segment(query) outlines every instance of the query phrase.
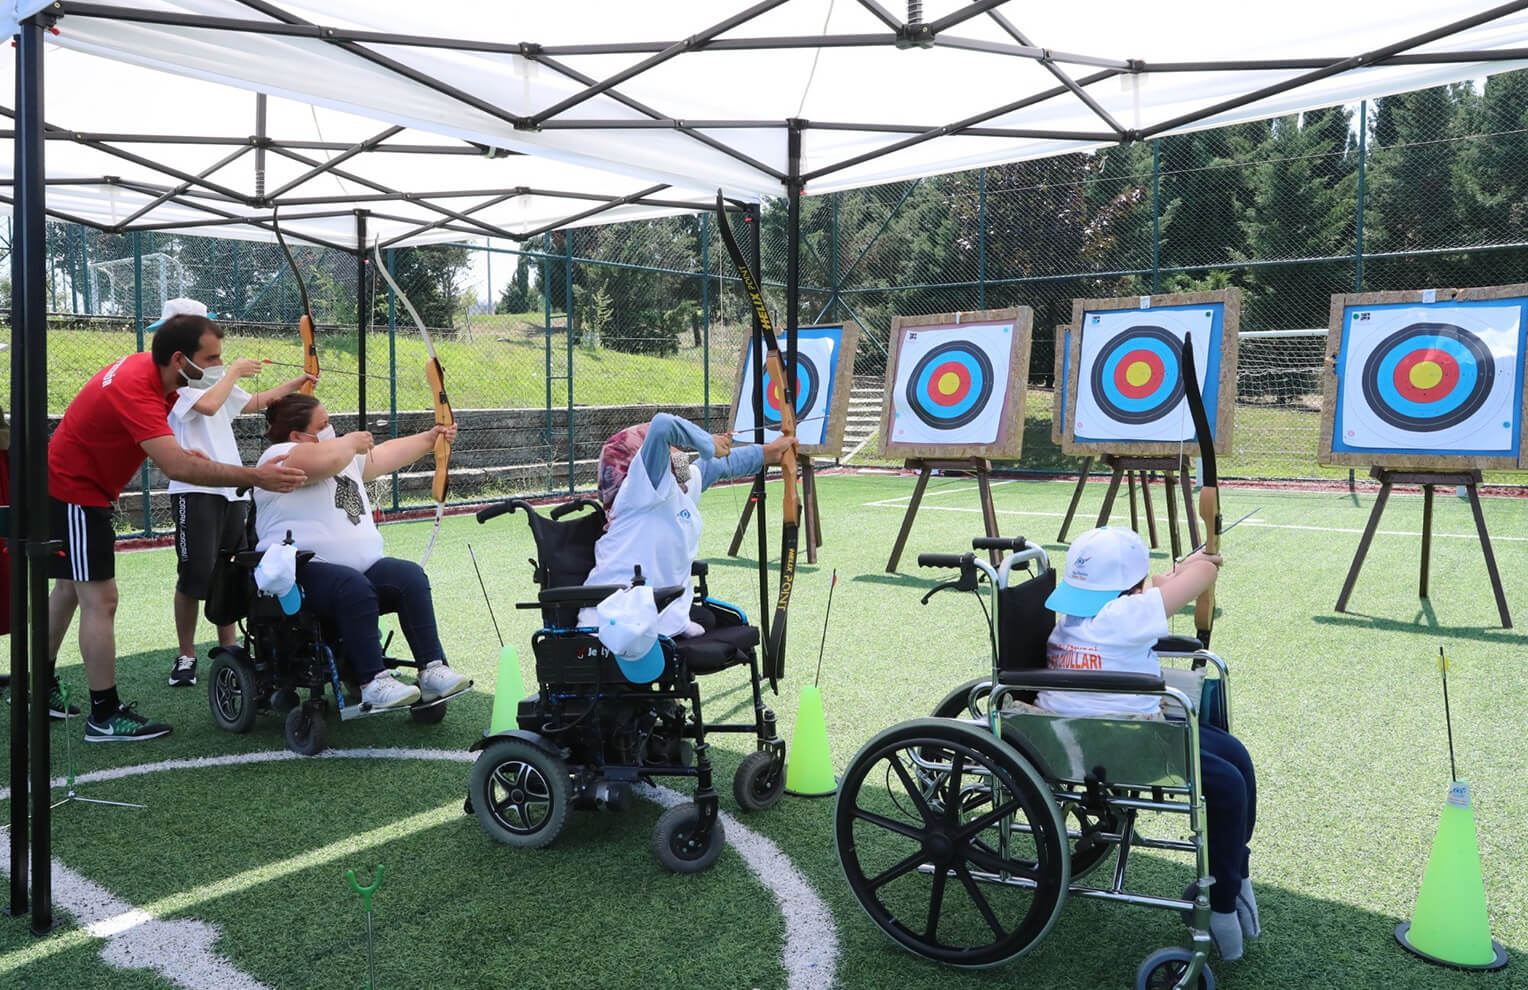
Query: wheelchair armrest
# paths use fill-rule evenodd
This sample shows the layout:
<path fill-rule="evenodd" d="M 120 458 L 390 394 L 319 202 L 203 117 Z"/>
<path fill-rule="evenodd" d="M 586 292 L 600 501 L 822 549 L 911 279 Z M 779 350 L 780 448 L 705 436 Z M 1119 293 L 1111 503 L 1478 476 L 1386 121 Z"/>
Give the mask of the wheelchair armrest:
<path fill-rule="evenodd" d="M 1154 648 L 1157 653 L 1184 654 L 1191 654 L 1204 650 L 1203 644 L 1194 636 L 1181 636 L 1171 635 L 1158 640 Z"/>
<path fill-rule="evenodd" d="M 258 566 L 264 555 L 265 551 L 257 550 L 242 550 L 235 554 L 234 561 L 238 566 L 253 568 Z M 298 565 L 305 564 L 316 555 L 311 551 L 298 551 L 296 555 L 296 561 Z"/>
<path fill-rule="evenodd" d="M 709 566 L 707 561 L 695 560 L 691 566 L 691 575 L 694 577 L 704 577 L 708 574 Z"/>
<path fill-rule="evenodd" d="M 674 587 L 657 588 L 653 589 L 655 603 L 657 608 L 660 612 L 670 604 L 690 591 L 689 586 L 672 586 Z"/>
<path fill-rule="evenodd" d="M 598 586 L 594 585 L 581 585 L 546 588 L 538 593 L 538 602 L 542 605 L 571 605 L 579 607 L 594 607 L 612 594 L 623 589 L 621 585 Z"/>
<path fill-rule="evenodd" d="M 1082 690 L 1133 693 L 1151 693 L 1166 690 L 1162 677 L 1149 674 L 1111 671 L 1035 669 L 1000 672 L 1000 684 L 1030 690 Z"/>

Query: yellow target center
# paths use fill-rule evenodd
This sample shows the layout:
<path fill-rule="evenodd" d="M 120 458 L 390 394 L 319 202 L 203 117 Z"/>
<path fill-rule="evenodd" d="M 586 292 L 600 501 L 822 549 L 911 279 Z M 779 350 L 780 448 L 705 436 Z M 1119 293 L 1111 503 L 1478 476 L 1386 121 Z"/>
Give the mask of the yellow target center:
<path fill-rule="evenodd" d="M 1147 383 L 1151 376 L 1151 368 L 1146 362 L 1138 361 L 1129 365 L 1125 373 L 1125 379 L 1131 386 L 1140 387 Z"/>
<path fill-rule="evenodd" d="M 1434 388 L 1442 382 L 1444 375 L 1442 367 L 1436 362 L 1423 360 L 1419 362 L 1411 368 L 1409 376 L 1411 383 L 1415 388 L 1424 390 Z"/>
<path fill-rule="evenodd" d="M 939 377 L 936 383 L 936 387 L 940 394 L 948 396 L 954 394 L 959 388 L 960 380 L 959 376 L 952 372 L 947 372 Z"/>

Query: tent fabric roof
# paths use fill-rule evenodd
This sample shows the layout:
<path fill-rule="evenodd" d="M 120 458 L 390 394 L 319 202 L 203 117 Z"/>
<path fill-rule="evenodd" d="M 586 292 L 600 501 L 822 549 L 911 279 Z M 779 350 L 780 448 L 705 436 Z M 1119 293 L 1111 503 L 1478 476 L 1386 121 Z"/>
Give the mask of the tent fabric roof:
<path fill-rule="evenodd" d="M 927 0 L 917 24 L 874 0 L 764 0 L 742 8 L 706 0 L 578 0 L 554 5 L 464 0 L 428 5 L 392 0 L 301 0 L 106 0 L 96 3 L 12 1 L 8 15 L 58 14 L 48 62 L 47 120 L 70 130 L 236 136 L 252 134 L 252 91 L 272 94 L 270 136 L 277 141 L 357 142 L 401 125 L 382 145 L 441 143 L 453 152 L 426 161 L 379 151 L 359 154 L 344 165 L 395 191 L 503 190 L 519 186 L 624 196 L 651 190 L 652 201 L 585 218 L 602 223 L 704 203 L 704 192 L 720 187 L 740 199 L 781 193 L 792 170 L 792 119 L 799 134 L 799 173 L 809 194 L 1068 152 L 1335 104 L 1528 66 L 1528 0 L 1496 6 L 1416 0 L 1337 4 L 1324 0 L 1287 0 L 1271 5 L 1184 0 L 1154 5 L 1097 0 L 1085 7 Z M 572 212 L 563 202 L 524 195 L 483 208 L 472 216 L 522 235 Z M 59 197 L 85 217 L 120 223 L 153 193 L 72 185 Z M 53 139 L 48 145 L 50 178 L 129 173 L 130 162 L 89 160 L 90 147 Z M 132 149 L 193 175 L 235 150 L 232 146 L 167 145 Z M 309 167 L 287 156 L 271 154 L 266 189 L 279 188 Z M 338 180 L 326 173 L 282 194 L 295 198 L 342 195 Z M 395 200 L 366 208 L 434 223 L 443 214 Z M 325 237 L 353 238 L 352 218 L 312 219 Z M 446 228 L 390 228 L 382 237 L 444 238 L 463 221 Z M 463 149 L 523 152 L 499 159 L 460 153 Z M 169 202 L 153 216 L 190 221 Z M 459 197 L 451 209 L 476 206 L 493 197 Z M 250 173 L 249 154 L 225 168 Z M 341 152 L 329 149 L 303 152 L 315 161 Z M 329 202 L 288 212 L 340 210 Z"/>

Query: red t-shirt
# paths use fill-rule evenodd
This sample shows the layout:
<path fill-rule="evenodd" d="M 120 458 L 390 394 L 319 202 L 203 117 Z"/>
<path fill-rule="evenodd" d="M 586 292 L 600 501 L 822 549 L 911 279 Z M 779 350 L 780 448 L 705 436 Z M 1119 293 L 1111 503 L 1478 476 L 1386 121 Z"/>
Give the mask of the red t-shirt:
<path fill-rule="evenodd" d="M 141 444 L 156 437 L 173 435 L 167 417 L 175 402 L 175 393 L 165 394 L 159 368 L 148 351 L 125 357 L 97 373 L 71 403 L 49 443 L 49 493 L 59 500 L 83 506 L 110 506 L 147 458 Z"/>

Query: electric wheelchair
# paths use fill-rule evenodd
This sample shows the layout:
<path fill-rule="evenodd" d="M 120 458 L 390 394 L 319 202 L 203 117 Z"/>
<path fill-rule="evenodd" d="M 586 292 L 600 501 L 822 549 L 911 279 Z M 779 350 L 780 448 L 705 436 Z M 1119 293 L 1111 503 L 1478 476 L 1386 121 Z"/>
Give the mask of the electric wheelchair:
<path fill-rule="evenodd" d="M 556 840 L 572 807 L 622 809 L 629 804 L 634 785 L 663 777 L 692 777 L 697 781 L 694 801 L 666 809 L 654 829 L 650 847 L 661 865 L 676 872 L 695 873 L 712 866 L 725 843 L 706 736 L 713 732 L 752 733 L 758 748 L 743 759 L 733 780 L 733 794 L 743 811 L 764 810 L 778 802 L 784 790 L 785 745 L 777 735 L 774 712 L 762 702 L 759 632 L 739 609 L 708 597 L 705 563 L 695 563 L 691 572 L 698 580 L 691 616 L 708 630 L 700 637 L 673 639 L 658 637 L 664 656 L 664 672 L 651 684 L 631 684 L 592 628 L 578 626 L 579 609 L 596 605 L 619 588 L 581 584 L 594 566 L 594 545 L 605 529 L 606 515 L 598 500 L 580 498 L 557 505 L 546 517 L 521 498 L 496 503 L 476 513 L 479 523 L 523 509 L 536 547 L 532 578 L 539 588 L 536 601 L 516 605 L 541 611 L 542 627 L 532 637 L 538 692 L 519 701 L 514 729 L 487 736 L 470 747 L 479 754 L 474 766 L 466 805 L 493 839 L 514 846 L 540 848 Z M 707 723 L 702 716 L 700 677 L 744 664 L 749 669 L 753 718 L 747 723 Z M 689 588 L 653 589 L 660 610 Z M 638 568 L 633 584 L 643 580 Z"/>
<path fill-rule="evenodd" d="M 946 589 L 979 593 L 983 581 L 991 587 L 991 672 L 951 690 L 929 717 L 906 721 L 880 732 L 859 751 L 845 771 L 835 810 L 835 838 L 841 868 L 854 894 L 872 921 L 901 946 L 929 959 L 966 968 L 1004 964 L 1024 954 L 1050 931 L 1069 895 L 1180 911 L 1190 926 L 1192 949 L 1169 947 L 1153 953 L 1138 967 L 1137 988 L 1212 988 L 1208 857 L 1198 744 L 1200 722 L 1230 729 L 1227 665 L 1190 636 L 1159 641 L 1158 655 L 1187 667 L 1163 667 L 1162 675 L 1046 669 L 1046 644 L 1055 616 L 1043 603 L 1057 584 L 1044 550 L 1022 539 L 974 539 L 973 549 L 1008 551 L 997 568 L 975 553 L 919 555 L 921 566 L 959 568 L 959 577 L 929 590 L 923 601 Z M 1060 716 L 1030 705 L 1039 690 L 1149 694 L 1163 700 L 1165 718 Z M 1196 879 L 1180 897 L 1163 897 L 1125 889 L 1130 852 L 1140 848 L 1192 853 Z M 1187 838 L 1148 838 L 1137 829 L 1142 812 L 1185 815 Z M 1092 883 L 1083 878 L 1110 860 L 1114 866 Z"/>
<path fill-rule="evenodd" d="M 271 712 L 284 717 L 286 746 L 300 755 L 316 755 L 327 746 L 330 703 L 325 694 L 330 690 L 342 721 L 406 710 L 415 723 L 438 724 L 448 712 L 445 698 L 394 709 L 375 709 L 362 701 L 340 637 L 331 624 L 317 616 L 304 601 L 297 613 L 287 616 L 276 598 L 260 594 L 253 575 L 265 551 L 231 548 L 220 553 L 205 611 L 208 619 L 218 625 L 238 623 L 240 642 L 231 646 L 219 646 L 210 651 L 206 675 L 209 704 L 215 724 L 227 731 L 244 734 L 252 729 L 260 713 Z M 383 646 L 385 668 L 421 668 L 419 662 L 385 655 L 393 636 L 390 631 Z M 303 565 L 314 556 L 310 551 L 297 551 L 299 585 Z M 254 545 L 253 511 L 246 532 L 246 546 Z"/>

